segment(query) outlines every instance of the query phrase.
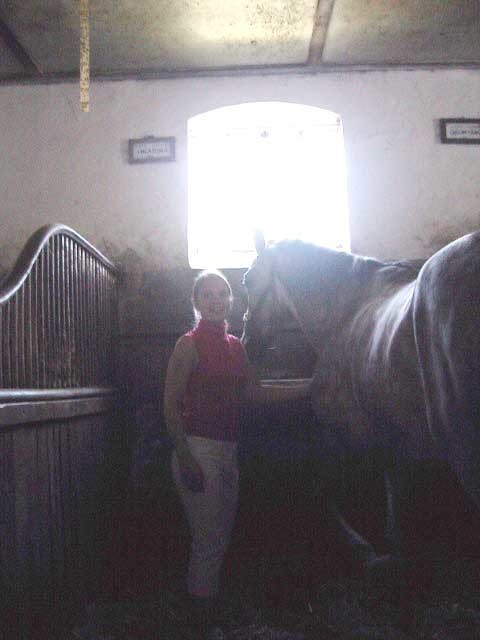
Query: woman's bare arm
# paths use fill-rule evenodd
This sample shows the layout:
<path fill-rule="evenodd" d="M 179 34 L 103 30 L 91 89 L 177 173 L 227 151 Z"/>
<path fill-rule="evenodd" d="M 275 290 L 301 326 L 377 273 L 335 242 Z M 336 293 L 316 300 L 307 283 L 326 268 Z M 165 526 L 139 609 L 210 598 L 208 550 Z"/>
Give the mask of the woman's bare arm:
<path fill-rule="evenodd" d="M 272 404 L 298 400 L 307 398 L 311 392 L 311 379 L 294 380 L 290 381 L 288 385 L 282 384 L 273 380 L 265 381 L 261 381 L 254 367 L 250 363 L 248 366 L 247 382 L 244 389 L 244 399 L 255 404 Z"/>
<path fill-rule="evenodd" d="M 168 364 L 164 392 L 164 414 L 168 432 L 172 439 L 176 452 L 183 481 L 191 491 L 203 491 L 203 474 L 198 464 L 191 453 L 185 434 L 183 415 L 185 393 L 190 375 L 198 363 L 198 356 L 193 341 L 190 337 L 183 336 L 177 342 Z"/>
<path fill-rule="evenodd" d="M 196 353 L 192 338 L 182 336 L 177 342 L 168 364 L 164 392 L 164 414 L 166 421 L 167 429 L 172 439 L 178 456 L 189 450 L 185 436 L 183 418 L 183 408 L 184 398 L 188 381 L 191 374 L 196 365 Z"/>

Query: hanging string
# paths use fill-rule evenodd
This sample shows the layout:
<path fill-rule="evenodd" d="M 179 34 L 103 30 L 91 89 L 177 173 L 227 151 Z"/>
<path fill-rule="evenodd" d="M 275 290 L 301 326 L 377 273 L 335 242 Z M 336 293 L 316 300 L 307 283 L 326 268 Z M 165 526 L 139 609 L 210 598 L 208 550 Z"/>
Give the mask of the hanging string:
<path fill-rule="evenodd" d="M 89 16 L 89 0 L 79 0 L 80 28 L 80 102 L 81 110 L 85 112 L 89 112 L 90 67 Z"/>

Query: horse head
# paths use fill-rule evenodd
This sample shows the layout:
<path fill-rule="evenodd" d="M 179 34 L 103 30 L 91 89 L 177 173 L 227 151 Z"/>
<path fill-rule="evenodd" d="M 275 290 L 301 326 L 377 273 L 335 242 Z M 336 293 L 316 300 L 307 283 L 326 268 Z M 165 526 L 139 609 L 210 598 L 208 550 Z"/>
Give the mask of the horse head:
<path fill-rule="evenodd" d="M 244 317 L 244 325 L 242 341 L 251 360 L 257 360 L 263 357 L 270 346 L 274 335 L 290 322 L 295 312 L 289 300 L 288 295 L 275 270 L 275 262 L 272 248 L 266 246 L 263 234 L 256 232 L 255 237 L 255 244 L 257 252 L 257 257 L 244 275 L 243 283 L 246 288 L 248 297 L 248 307 Z"/>
<path fill-rule="evenodd" d="M 257 232 L 255 239 L 257 258 L 245 274 L 243 283 L 246 287 L 248 296 L 248 310 L 244 317 L 244 330 L 242 339 L 251 358 L 259 358 L 264 354 L 276 332 L 292 327 L 292 322 L 316 344 L 323 339 L 329 340 L 350 312 L 350 307 L 343 302 L 361 297 L 360 283 L 350 276 L 356 269 L 356 257 L 350 254 L 297 240 L 284 240 L 266 247 L 263 235 Z"/>

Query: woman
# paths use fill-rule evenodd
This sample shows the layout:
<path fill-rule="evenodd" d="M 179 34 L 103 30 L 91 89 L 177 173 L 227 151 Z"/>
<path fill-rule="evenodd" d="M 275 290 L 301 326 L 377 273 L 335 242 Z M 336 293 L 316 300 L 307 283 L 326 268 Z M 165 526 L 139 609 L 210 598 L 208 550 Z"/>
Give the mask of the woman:
<path fill-rule="evenodd" d="M 227 333 L 226 318 L 230 312 L 233 298 L 231 288 L 226 278 L 218 271 L 207 271 L 200 274 L 194 283 L 192 299 L 197 322 L 195 328 L 179 339 L 169 361 L 166 378 L 164 404 L 166 423 L 174 445 L 172 464 L 173 477 L 189 523 L 192 540 L 186 589 L 197 612 L 204 612 L 203 618 L 206 625 L 213 624 L 214 601 L 218 595 L 220 571 L 229 542 L 238 501 L 238 472 L 236 455 L 239 426 L 239 405 L 242 397 L 257 402 L 290 400 L 307 396 L 309 388 L 307 384 L 292 388 L 270 386 L 262 388 L 249 363 L 244 349 L 239 339 Z"/>

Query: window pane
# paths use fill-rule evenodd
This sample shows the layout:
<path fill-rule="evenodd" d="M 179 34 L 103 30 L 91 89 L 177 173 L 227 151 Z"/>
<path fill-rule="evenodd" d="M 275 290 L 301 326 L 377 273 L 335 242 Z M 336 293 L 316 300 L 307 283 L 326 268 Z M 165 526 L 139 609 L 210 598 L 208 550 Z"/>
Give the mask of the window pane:
<path fill-rule="evenodd" d="M 349 249 L 348 217 L 343 140 L 340 119 L 330 112 L 314 109 L 317 118 L 312 118 L 312 106 L 272 103 L 270 113 L 266 112 L 267 103 L 260 103 L 260 116 L 255 119 L 253 105 L 238 105 L 236 113 L 232 107 L 227 108 L 229 118 L 225 117 L 225 110 L 219 108 L 216 121 L 212 112 L 191 119 L 189 130 L 189 224 L 188 228 L 189 260 L 192 268 L 221 267 L 247 267 L 255 256 L 253 245 L 253 230 L 260 227 L 270 242 L 286 238 L 296 238 L 333 247 Z"/>

